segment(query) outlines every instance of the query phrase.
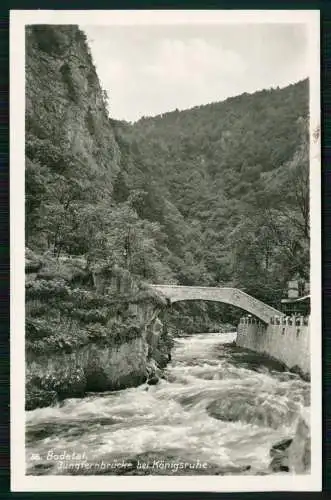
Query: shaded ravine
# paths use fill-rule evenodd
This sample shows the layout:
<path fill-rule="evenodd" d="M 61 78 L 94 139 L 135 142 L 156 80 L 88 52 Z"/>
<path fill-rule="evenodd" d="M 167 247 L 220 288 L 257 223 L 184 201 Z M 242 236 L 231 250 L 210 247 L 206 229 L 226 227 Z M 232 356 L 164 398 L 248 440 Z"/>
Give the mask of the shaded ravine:
<path fill-rule="evenodd" d="M 195 474 L 269 474 L 270 449 L 274 443 L 293 434 L 301 408 L 310 405 L 310 384 L 304 381 L 297 375 L 284 371 L 282 366 L 259 355 L 230 344 L 236 334 L 207 333 L 176 339 L 171 363 L 167 367 L 164 378 L 155 387 L 147 385 L 115 392 L 92 394 L 84 398 L 66 400 L 61 405 L 26 412 L 26 448 L 27 474 Z"/>

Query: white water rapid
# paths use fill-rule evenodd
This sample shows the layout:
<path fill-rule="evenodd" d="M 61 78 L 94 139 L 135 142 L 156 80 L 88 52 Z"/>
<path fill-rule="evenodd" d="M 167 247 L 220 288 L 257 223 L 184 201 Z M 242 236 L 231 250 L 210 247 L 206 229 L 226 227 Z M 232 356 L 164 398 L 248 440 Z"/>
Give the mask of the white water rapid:
<path fill-rule="evenodd" d="M 81 399 L 69 399 L 55 407 L 42 408 L 26 412 L 26 457 L 28 474 L 201 474 L 267 474 L 270 461 L 269 450 L 274 443 L 291 435 L 294 430 L 301 406 L 309 406 L 310 385 L 294 374 L 282 371 L 280 367 L 258 355 L 230 344 L 236 334 L 207 333 L 176 339 L 171 362 L 165 371 L 166 378 L 152 386 L 145 385 L 116 392 L 92 394 Z"/>

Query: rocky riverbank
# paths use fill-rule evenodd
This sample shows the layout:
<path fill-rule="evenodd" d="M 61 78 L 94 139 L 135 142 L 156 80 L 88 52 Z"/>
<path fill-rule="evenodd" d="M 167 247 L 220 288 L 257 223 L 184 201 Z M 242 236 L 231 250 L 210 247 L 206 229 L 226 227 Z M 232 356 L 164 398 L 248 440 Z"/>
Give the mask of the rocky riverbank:
<path fill-rule="evenodd" d="M 298 474 L 304 474 L 310 472 L 311 456 L 310 431 L 310 413 L 308 408 L 304 408 L 302 411 L 297 424 L 294 436 L 288 438 L 276 443 L 273 446 L 270 451 L 270 456 L 272 459 L 270 463 L 270 469 L 274 472 L 288 472 Z"/>
<path fill-rule="evenodd" d="M 82 259 L 68 258 L 56 259 L 49 255 L 37 255 L 27 249 L 26 256 L 26 394 L 26 410 L 50 405 L 67 398 L 84 396 L 88 392 L 98 392 L 121 389 L 138 385 L 159 376 L 161 370 L 167 363 L 170 357 L 171 339 L 157 315 L 163 301 L 155 296 L 142 284 L 134 280 L 127 271 L 117 268 L 90 269 Z"/>

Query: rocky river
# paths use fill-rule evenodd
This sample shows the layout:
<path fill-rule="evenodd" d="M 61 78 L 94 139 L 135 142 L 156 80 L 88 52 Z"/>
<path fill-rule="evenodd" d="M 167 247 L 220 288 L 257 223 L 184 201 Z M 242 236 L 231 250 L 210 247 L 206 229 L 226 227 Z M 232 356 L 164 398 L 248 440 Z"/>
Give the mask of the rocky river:
<path fill-rule="evenodd" d="M 54 407 L 41 408 L 26 412 L 26 454 L 27 474 L 37 475 L 46 474 L 54 475 L 119 474 L 137 475 L 142 474 L 213 474 L 268 474 L 273 472 L 269 466 L 273 455 L 270 451 L 274 444 L 281 441 L 287 446 L 287 441 L 294 433 L 301 409 L 310 407 L 310 384 L 295 374 L 285 371 L 282 366 L 260 355 L 235 346 L 235 333 L 206 333 L 176 338 L 171 361 L 165 370 L 164 377 L 155 385 L 144 384 L 138 387 L 112 392 L 90 394 L 80 399 L 68 399 Z M 286 474 L 286 469 L 278 471 Z"/>

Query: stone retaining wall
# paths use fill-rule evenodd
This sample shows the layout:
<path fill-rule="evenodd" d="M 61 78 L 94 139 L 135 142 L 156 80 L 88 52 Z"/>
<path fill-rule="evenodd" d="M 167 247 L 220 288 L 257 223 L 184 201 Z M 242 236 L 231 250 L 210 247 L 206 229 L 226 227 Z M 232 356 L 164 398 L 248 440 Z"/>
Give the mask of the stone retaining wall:
<path fill-rule="evenodd" d="M 282 318 L 275 318 L 268 326 L 252 318 L 243 318 L 238 326 L 237 338 L 236 342 L 238 346 L 250 349 L 270 356 L 285 364 L 289 369 L 293 369 L 306 376 L 310 376 L 310 331 L 309 318 Z"/>

